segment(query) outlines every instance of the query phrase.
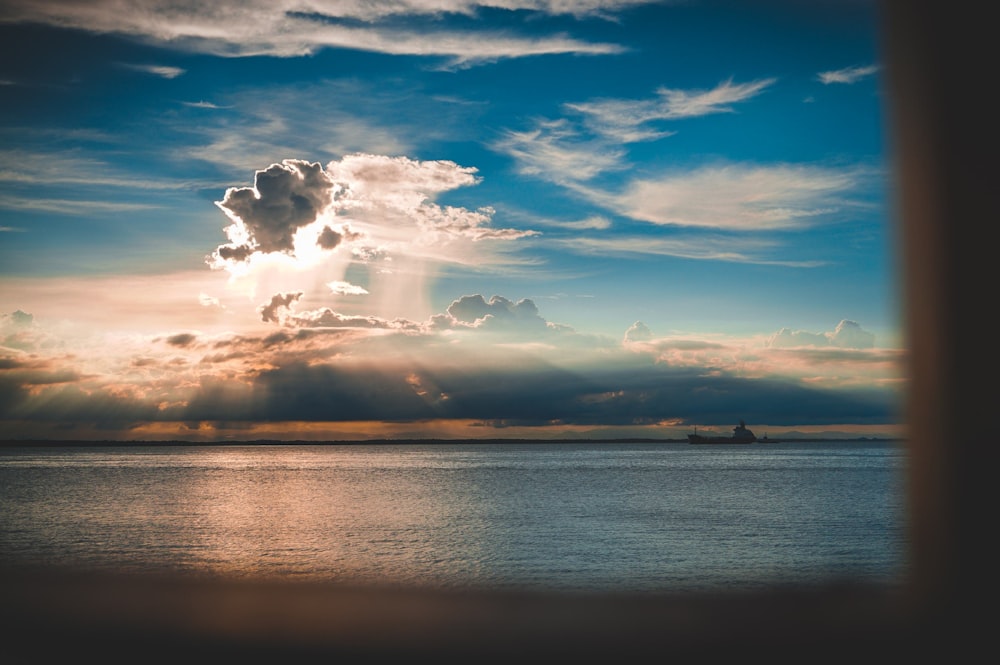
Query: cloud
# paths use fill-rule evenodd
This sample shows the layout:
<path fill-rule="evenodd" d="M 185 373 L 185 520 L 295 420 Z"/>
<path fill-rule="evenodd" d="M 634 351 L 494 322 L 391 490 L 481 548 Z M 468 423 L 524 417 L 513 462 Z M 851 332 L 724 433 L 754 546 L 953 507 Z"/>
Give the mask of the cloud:
<path fill-rule="evenodd" d="M 863 329 L 856 321 L 842 320 L 832 332 L 813 333 L 805 331 L 783 328 L 771 336 L 768 341 L 768 346 L 774 348 L 819 347 L 833 346 L 838 348 L 853 349 L 874 348 L 875 335 Z"/>
<path fill-rule="evenodd" d="M 524 11 L 529 15 L 613 16 L 623 9 L 646 3 L 650 0 L 551 2 L 532 0 L 457 1 L 453 2 L 389 1 L 307 2 L 303 0 L 252 1 L 222 0 L 210 3 L 165 4 L 156 0 L 137 0 L 124 12 L 114 0 L 96 0 L 85 3 L 68 0 L 41 2 L 14 0 L 5 4 L 5 21 L 40 23 L 104 33 L 124 34 L 159 45 L 227 57 L 268 55 L 282 57 L 310 55 L 324 48 L 346 48 L 391 54 L 447 57 L 452 68 L 500 59 L 550 54 L 612 54 L 624 51 L 620 45 L 586 42 L 561 35 L 531 36 L 475 30 L 476 10 L 482 6 Z M 463 15 L 466 20 L 453 24 L 454 15 Z"/>
<path fill-rule="evenodd" d="M 224 413 L 236 418 L 282 421 L 326 421 L 371 420 L 409 422 L 436 419 L 474 420 L 491 426 L 650 425 L 673 419 L 728 422 L 734 413 L 753 413 L 756 420 L 776 424 L 829 423 L 818 415 L 833 416 L 833 422 L 873 423 L 890 421 L 894 413 L 891 395 L 875 390 L 838 392 L 762 379 L 749 379 L 725 375 L 701 376 L 688 370 L 629 363 L 615 369 L 589 373 L 560 368 L 510 350 L 504 364 L 476 362 L 475 355 L 461 355 L 454 364 L 430 366 L 400 365 L 389 367 L 367 362 L 308 364 L 301 361 L 262 371 L 249 385 L 229 394 L 207 383 L 190 401 L 183 414 L 190 419 L 212 420 Z"/>
<path fill-rule="evenodd" d="M 620 195 L 609 197 L 622 214 L 651 224 L 746 231 L 794 229 L 814 224 L 845 207 L 853 205 L 849 195 L 874 174 L 861 167 L 837 168 L 803 165 L 767 165 L 731 164 L 705 167 L 696 170 L 649 179 L 634 179 Z"/>
<path fill-rule="evenodd" d="M 168 345 L 183 347 L 191 346 L 199 337 L 193 333 L 178 333 L 178 334 L 167 337 L 166 341 Z"/>
<path fill-rule="evenodd" d="M 222 307 L 220 300 L 203 292 L 200 292 L 198 298 L 199 302 L 202 306 L 207 307 Z"/>
<path fill-rule="evenodd" d="M 709 90 L 688 90 L 661 88 L 657 91 L 657 98 L 650 100 L 635 100 L 607 99 L 565 104 L 566 108 L 583 115 L 588 128 L 609 139 L 626 143 L 656 140 L 672 135 L 674 131 L 656 130 L 644 126 L 651 122 L 683 119 L 721 113 L 733 112 L 733 104 L 751 99 L 760 94 L 777 80 L 770 78 L 735 85 L 730 79 Z"/>
<path fill-rule="evenodd" d="M 749 236 L 742 234 L 737 237 L 731 232 L 689 234 L 667 238 L 661 237 L 651 237 L 647 234 L 617 234 L 612 237 L 582 237 L 553 239 L 549 243 L 580 254 L 606 256 L 614 255 L 667 256 L 679 258 L 802 268 L 813 268 L 825 265 L 824 261 L 786 257 L 785 246 L 770 238 Z"/>
<path fill-rule="evenodd" d="M 133 212 L 152 210 L 160 206 L 149 204 L 100 201 L 79 199 L 61 199 L 9 196 L 0 196 L 0 209 L 5 209 L 37 211 L 68 215 L 84 215 L 106 213 Z"/>
<path fill-rule="evenodd" d="M 585 102 L 564 104 L 564 108 L 582 117 L 582 125 L 568 118 L 535 120 L 535 128 L 521 131 L 508 130 L 492 145 L 492 149 L 516 159 L 518 173 L 538 177 L 571 188 L 576 188 L 604 173 L 626 169 L 624 144 L 651 141 L 671 136 L 675 131 L 649 127 L 649 123 L 670 121 L 733 111 L 733 105 L 756 97 L 773 84 L 776 79 L 762 79 L 740 84 L 724 81 L 711 90 L 687 90 L 660 88 L 654 100 L 599 99 Z"/>
<path fill-rule="evenodd" d="M 501 296 L 493 295 L 488 302 L 480 293 L 461 297 L 450 304 L 444 316 L 438 316 L 434 323 L 439 327 L 455 327 L 481 329 L 491 331 L 545 331 L 549 324 L 540 316 L 537 306 L 529 299 L 524 299 L 514 302 Z"/>
<path fill-rule="evenodd" d="M 573 332 L 569 326 L 549 322 L 540 316 L 538 308 L 532 300 L 524 299 L 514 302 L 502 296 L 494 295 L 488 301 L 480 294 L 466 295 L 452 302 L 444 313 L 434 314 L 422 323 L 401 318 L 388 319 L 374 315 L 345 314 L 326 307 L 300 312 L 292 312 L 293 304 L 304 295 L 300 293 L 276 293 L 269 303 L 258 307 L 262 321 L 276 323 L 295 328 L 351 328 L 406 331 L 430 336 L 444 330 L 477 331 L 506 334 L 519 339 L 557 332 Z M 338 286 L 334 293 L 368 293 L 363 289 L 345 282 L 337 282 L 330 286 Z"/>
<path fill-rule="evenodd" d="M 284 323 L 282 329 L 258 334 L 171 333 L 150 338 L 99 336 L 69 355 L 58 346 L 36 347 L 30 352 L 0 351 L 0 411 L 7 420 L 33 424 L 92 424 L 125 433 L 136 424 L 253 421 L 326 423 L 365 420 L 409 422 L 437 419 L 480 423 L 483 427 L 652 426 L 664 422 L 729 422 L 739 413 L 770 424 L 891 423 L 898 413 L 900 351 L 889 349 L 846 347 L 864 343 L 867 333 L 848 320 L 829 333 L 827 346 L 780 348 L 742 339 L 655 336 L 641 321 L 630 326 L 623 343 L 591 337 L 583 341 L 568 328 L 547 322 L 532 300 L 472 295 L 459 297 L 428 323 L 339 313 L 327 307 L 292 313 L 297 294 L 278 293 L 270 301 L 273 315 Z M 38 328 L 32 315 L 19 310 L 0 317 L 3 330 Z M 545 344 L 511 343 L 530 339 L 550 341 Z"/>
<path fill-rule="evenodd" d="M 625 350 L 678 370 L 686 368 L 704 377 L 724 376 L 789 383 L 825 390 L 862 390 L 875 387 L 897 394 L 904 381 L 901 372 L 904 352 L 898 349 L 878 348 L 874 346 L 875 336 L 864 330 L 856 322 L 843 320 L 831 332 L 813 333 L 784 329 L 765 338 L 744 339 L 721 336 L 657 336 L 637 322 L 626 332 L 622 345 Z"/>
<path fill-rule="evenodd" d="M 247 164 L 277 163 L 288 156 L 309 155 L 326 160 L 352 153 L 388 154 L 412 154 L 419 151 L 419 146 L 445 137 L 453 139 L 476 124 L 468 120 L 475 110 L 442 105 L 427 97 L 419 87 L 395 83 L 390 86 L 379 86 L 374 81 L 328 79 L 313 83 L 298 83 L 279 86 L 258 86 L 218 92 L 215 102 L 229 110 L 225 113 L 199 113 L 197 118 L 175 118 L 177 131 L 194 136 L 195 141 L 175 150 L 177 159 L 199 159 L 221 167 L 231 173 L 243 173 Z M 387 111 L 405 105 L 407 114 L 395 114 Z M 337 98 L 338 104 L 330 105 L 330 98 Z"/>
<path fill-rule="evenodd" d="M 328 288 L 330 288 L 331 292 L 337 295 L 367 295 L 369 292 L 363 287 L 343 281 L 335 281 L 327 284 Z"/>
<path fill-rule="evenodd" d="M 231 107 L 222 106 L 214 103 L 201 100 L 202 101 L 194 102 L 182 101 L 181 103 L 185 106 L 196 108 L 215 110 L 227 108 Z"/>
<path fill-rule="evenodd" d="M 145 190 L 175 190 L 194 189 L 195 185 L 189 181 L 178 181 L 163 179 L 136 178 L 132 172 L 125 172 L 102 160 L 85 157 L 76 150 L 46 151 L 42 152 L 14 149 L 0 150 L 0 181 L 22 185 L 43 185 L 62 184 L 78 186 L 129 188 Z M 87 140 L 104 140 L 103 136 Z"/>
<path fill-rule="evenodd" d="M 442 192 L 479 183 L 476 169 L 441 160 L 426 161 L 358 153 L 330 162 L 325 169 L 318 163 L 287 159 L 256 172 L 253 187 L 231 187 L 217 204 L 232 222 L 225 230 L 230 242 L 217 247 L 207 261 L 212 268 L 238 269 L 238 265 L 268 255 L 280 254 L 301 264 L 327 262 L 331 253 L 350 243 L 351 255 L 360 260 L 414 256 L 440 261 L 465 263 L 483 254 L 472 250 L 469 244 L 489 240 L 514 240 L 538 234 L 533 230 L 490 228 L 493 212 L 488 206 L 477 210 L 434 204 L 433 199 Z"/>
<path fill-rule="evenodd" d="M 355 240 L 361 238 L 361 234 L 352 233 L 349 226 L 345 225 L 340 231 L 335 230 L 329 226 L 325 226 L 319 234 L 316 241 L 318 246 L 326 250 L 334 249 L 340 245 L 343 240 Z"/>
<path fill-rule="evenodd" d="M 853 66 L 837 70 L 822 72 L 817 75 L 818 80 L 827 85 L 832 83 L 851 84 L 875 74 L 880 68 L 876 65 L 870 65 L 866 66 Z"/>
<path fill-rule="evenodd" d="M 33 322 L 34 316 L 19 309 L 9 314 L 4 314 L 0 315 L 0 321 L 4 326 L 21 327 L 25 327 L 30 326 Z"/>
<path fill-rule="evenodd" d="M 418 331 L 424 329 L 420 324 L 400 318 L 390 320 L 375 316 L 349 315 L 336 312 L 329 308 L 325 307 L 320 309 L 291 315 L 286 319 L 289 325 L 300 327 L 335 328 L 352 328 Z"/>
<path fill-rule="evenodd" d="M 121 63 L 122 67 L 136 71 L 152 74 L 167 79 L 173 79 L 185 73 L 184 69 L 178 67 L 158 65 L 138 64 Z"/>
<path fill-rule="evenodd" d="M 650 340 L 653 338 L 652 332 L 642 321 L 637 321 L 625 331 L 624 340 L 625 343 L 636 342 L 642 342 Z"/>
<path fill-rule="evenodd" d="M 624 168 L 622 161 L 626 153 L 621 147 L 600 139 L 586 138 L 567 119 L 538 121 L 534 129 L 523 131 L 506 130 L 500 139 L 492 144 L 493 149 L 513 157 L 517 164 L 517 171 L 524 175 L 535 176 L 566 186 L 588 181 L 603 173 Z"/>
<path fill-rule="evenodd" d="M 296 293 L 280 293 L 272 296 L 270 303 L 262 305 L 258 308 L 262 321 L 269 322 L 280 323 L 283 318 L 280 311 L 290 309 L 292 303 L 300 299 L 304 293 L 298 292 Z"/>
<path fill-rule="evenodd" d="M 319 216 L 333 201 L 335 186 L 325 174 L 320 164 L 288 159 L 279 164 L 274 164 L 256 173 L 253 188 L 229 188 L 218 205 L 233 222 L 230 247 L 233 251 L 246 250 L 264 252 L 294 252 L 294 235 L 299 229 L 316 221 Z"/>

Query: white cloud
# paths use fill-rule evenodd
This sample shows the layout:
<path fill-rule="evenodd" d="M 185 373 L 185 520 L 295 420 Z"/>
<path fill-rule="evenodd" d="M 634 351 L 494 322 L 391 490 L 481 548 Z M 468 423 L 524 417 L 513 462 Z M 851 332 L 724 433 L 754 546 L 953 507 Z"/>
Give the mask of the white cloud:
<path fill-rule="evenodd" d="M 41 185 L 62 184 L 83 186 L 132 188 L 146 190 L 173 190 L 193 188 L 193 184 L 189 182 L 160 179 L 135 178 L 131 173 L 123 172 L 102 160 L 89 157 L 85 153 L 75 150 L 37 152 L 14 149 L 0 151 L 0 181 L 25 185 Z"/>
<path fill-rule="evenodd" d="M 550 240 L 550 245 L 556 245 L 577 253 L 602 256 L 619 255 L 669 256 L 678 258 L 801 268 L 812 268 L 824 265 L 823 262 L 811 260 L 792 260 L 785 258 L 772 258 L 776 250 L 781 250 L 783 246 L 773 240 L 757 237 L 741 236 L 737 239 L 730 235 L 700 233 L 688 235 L 673 236 L 669 238 L 635 234 L 629 235 L 617 234 L 613 236 L 564 238 Z"/>
<path fill-rule="evenodd" d="M 856 322 L 848 320 L 842 320 L 832 332 L 815 333 L 784 328 L 773 334 L 767 341 L 767 346 L 773 348 L 826 347 L 833 347 L 847 349 L 865 349 L 874 347 L 875 335 L 865 330 Z"/>
<path fill-rule="evenodd" d="M 625 155 L 624 150 L 600 139 L 586 139 L 565 119 L 552 121 L 548 120 L 539 121 L 534 129 L 525 131 L 507 131 L 502 139 L 493 144 L 495 149 L 512 157 L 518 162 L 518 172 L 525 175 L 535 176 L 567 186 L 590 180 L 602 173 L 623 168 L 622 160 Z"/>
<path fill-rule="evenodd" d="M 434 277 L 442 264 L 457 264 L 480 270 L 500 265 L 509 270 L 519 262 L 508 257 L 508 242 L 538 234 L 530 229 L 492 227 L 493 210 L 487 206 L 475 210 L 438 204 L 434 199 L 445 192 L 479 183 L 476 169 L 441 160 L 421 161 L 398 157 L 355 153 L 326 164 L 288 159 L 256 172 L 253 187 L 230 187 L 218 205 L 232 222 L 224 229 L 229 241 L 217 247 L 207 260 L 209 267 L 228 271 L 235 287 L 256 298 L 260 295 L 303 293 L 300 305 L 309 310 L 287 321 L 300 326 L 321 327 L 341 316 L 406 317 L 415 321 L 429 315 L 427 280 Z M 352 311 L 325 313 L 321 309 L 337 295 L 368 293 L 365 312 Z M 261 313 L 266 321 L 280 322 L 290 302 L 280 301 Z M 350 267 L 365 273 L 365 291 L 345 280 Z M 338 327 L 349 327 L 350 318 L 337 322 Z"/>
<path fill-rule="evenodd" d="M 353 250 L 376 257 L 389 254 L 416 255 L 464 263 L 469 259 L 447 248 L 455 243 L 462 251 L 469 251 L 468 243 L 484 240 L 510 240 L 534 235 L 535 231 L 489 227 L 494 211 L 486 206 L 477 210 L 437 205 L 432 199 L 442 192 L 479 183 L 475 168 L 461 166 L 449 161 L 418 161 L 407 158 L 355 153 L 329 163 L 324 170 L 321 164 L 289 159 L 256 172 L 254 187 L 229 188 L 219 206 L 233 222 L 225 229 L 230 242 L 217 248 L 209 264 L 217 268 L 230 268 L 260 255 L 280 253 L 296 259 L 321 258 L 319 250 L 330 251 L 350 241 Z"/>
<path fill-rule="evenodd" d="M 536 121 L 534 128 L 521 131 L 507 130 L 501 139 L 492 144 L 494 149 L 515 158 L 519 174 L 539 177 L 575 190 L 604 172 L 626 170 L 624 144 L 657 140 L 671 136 L 675 131 L 647 126 L 652 123 L 734 111 L 731 105 L 754 98 L 774 83 L 775 79 L 763 79 L 741 84 L 726 81 L 709 90 L 685 90 L 660 88 L 656 99 L 648 100 L 605 99 L 565 104 L 565 108 L 582 116 L 583 127 L 566 118 L 554 120 L 542 119 Z"/>
<path fill-rule="evenodd" d="M 221 307 L 221 303 L 219 299 L 215 297 L 209 295 L 201 291 L 198 298 L 199 302 L 202 306 L 209 307 Z"/>
<path fill-rule="evenodd" d="M 758 95 L 774 83 L 776 79 L 763 79 L 741 84 L 734 84 L 730 79 L 709 90 L 688 90 L 661 88 L 657 91 L 658 97 L 650 100 L 634 100 L 608 99 L 566 104 L 566 108 L 584 115 L 586 124 L 594 131 L 610 139 L 623 142 L 634 142 L 655 140 L 669 136 L 676 132 L 643 127 L 649 122 L 675 120 L 733 111 L 733 104 L 748 100 Z"/>
<path fill-rule="evenodd" d="M 845 68 L 838 70 L 829 71 L 818 73 L 817 78 L 824 84 L 838 83 L 847 84 L 851 84 L 875 74 L 880 68 L 876 65 L 871 65 L 867 66 L 854 66 Z"/>
<path fill-rule="evenodd" d="M 380 88 L 369 82 L 354 80 L 324 80 L 318 83 L 281 86 L 255 86 L 221 94 L 213 103 L 228 112 L 216 114 L 200 114 L 196 122 L 184 121 L 176 130 L 194 137 L 175 153 L 177 159 L 198 159 L 224 167 L 232 173 L 244 173 L 248 164 L 275 163 L 291 155 L 312 155 L 314 159 L 331 159 L 353 153 L 390 154 L 412 154 L 419 151 L 417 143 L 461 136 L 461 128 L 472 126 L 468 119 L 469 110 L 451 105 L 445 108 L 424 96 L 419 88 L 395 85 Z M 409 113 L 402 115 L 389 111 L 404 103 Z"/>
<path fill-rule="evenodd" d="M 344 281 L 334 281 L 327 284 L 328 288 L 330 288 L 331 292 L 337 295 L 367 295 L 369 292 L 363 287 Z"/>
<path fill-rule="evenodd" d="M 0 196 L 0 209 L 8 209 L 47 212 L 68 215 L 85 215 L 99 213 L 133 212 L 154 209 L 159 206 L 147 204 L 130 203 L 76 199 L 57 199 L 32 197 Z"/>
<path fill-rule="evenodd" d="M 230 107 L 224 107 L 217 104 L 202 100 L 197 102 L 188 102 L 186 101 L 180 102 L 185 106 L 196 108 L 215 110 L 226 108 Z"/>
<path fill-rule="evenodd" d="M 815 224 L 820 218 L 850 204 L 849 193 L 860 184 L 864 172 L 861 168 L 839 169 L 813 166 L 779 165 L 762 166 L 736 164 L 720 166 L 704 167 L 694 171 L 668 175 L 655 179 L 642 179 L 631 181 L 622 194 L 612 197 L 621 213 L 652 224 L 747 231 L 792 229 Z"/>
<path fill-rule="evenodd" d="M 600 215 L 593 215 L 584 219 L 569 221 L 565 221 L 549 219 L 539 219 L 537 223 L 573 230 L 605 230 L 611 228 L 612 223 L 607 217 Z"/>
<path fill-rule="evenodd" d="M 644 342 L 652 339 L 653 337 L 652 331 L 642 321 L 637 321 L 625 331 L 624 340 L 625 343 L 636 342 Z"/>
<path fill-rule="evenodd" d="M 586 16 L 611 16 L 632 5 L 647 4 L 649 0 L 593 0 L 573 1 L 519 0 L 452 1 L 284 0 L 222 0 L 211 3 L 165 3 L 158 0 L 136 0 L 124 12 L 116 0 L 95 0 L 85 3 L 69 0 L 38 2 L 31 0 L 13 0 L 5 5 L 6 22 L 35 22 L 99 32 L 124 34 L 188 50 L 224 56 L 269 55 L 283 57 L 307 55 L 331 46 L 401 55 L 445 56 L 457 67 L 496 59 L 558 53 L 591 54 L 619 53 L 624 49 L 614 44 L 590 43 L 563 36 L 527 37 L 492 32 L 460 31 L 438 26 L 448 14 L 461 14 L 474 19 L 477 7 L 529 10 L 534 13 Z M 400 18 L 412 18 L 417 27 L 400 29 Z"/>
<path fill-rule="evenodd" d="M 173 79 L 185 73 L 184 69 L 172 66 L 156 65 L 140 64 L 122 63 L 121 66 L 132 70 L 155 75 L 168 79 Z"/>

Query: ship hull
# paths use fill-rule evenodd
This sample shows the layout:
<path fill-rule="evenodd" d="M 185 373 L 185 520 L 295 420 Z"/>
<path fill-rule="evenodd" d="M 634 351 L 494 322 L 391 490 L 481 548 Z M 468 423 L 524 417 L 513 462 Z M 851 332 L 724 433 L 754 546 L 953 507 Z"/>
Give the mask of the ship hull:
<path fill-rule="evenodd" d="M 738 444 L 740 445 L 753 443 L 755 439 L 735 439 L 731 437 L 705 437 L 698 435 L 688 435 L 689 443 L 694 444 Z"/>
<path fill-rule="evenodd" d="M 694 433 L 688 435 L 689 443 L 694 444 L 747 444 L 755 442 L 757 438 L 753 432 L 747 428 L 744 421 L 740 420 L 739 425 L 733 429 L 734 434 L 730 437 L 706 436 L 698 434 L 696 427 Z"/>

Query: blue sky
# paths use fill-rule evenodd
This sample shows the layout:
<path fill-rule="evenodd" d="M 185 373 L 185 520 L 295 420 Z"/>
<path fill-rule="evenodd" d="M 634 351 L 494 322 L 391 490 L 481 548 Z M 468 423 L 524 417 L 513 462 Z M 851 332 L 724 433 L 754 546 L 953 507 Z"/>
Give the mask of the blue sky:
<path fill-rule="evenodd" d="M 871 2 L 682 2 L 534 0 L 347 2 L 132 2 L 0 2 L 0 415 L 10 436 L 106 438 L 358 438 L 392 436 L 682 436 L 695 426 L 728 431 L 739 418 L 769 433 L 837 431 L 870 435 L 898 433 L 904 354 L 893 251 L 892 180 L 886 137 L 876 8 Z"/>

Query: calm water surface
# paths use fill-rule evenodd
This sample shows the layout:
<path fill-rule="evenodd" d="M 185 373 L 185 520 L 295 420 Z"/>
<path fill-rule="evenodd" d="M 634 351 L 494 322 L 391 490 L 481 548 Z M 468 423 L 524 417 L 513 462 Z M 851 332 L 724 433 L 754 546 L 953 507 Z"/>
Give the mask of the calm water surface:
<path fill-rule="evenodd" d="M 773 584 L 819 584 L 844 578 L 890 584 L 898 582 L 905 568 L 904 451 L 899 443 L 823 443 L 704 447 L 684 444 L 536 444 L 155 446 L 91 448 L 0 448 L 0 567 L 39 565 L 126 572 L 176 572 L 206 576 L 271 576 L 309 580 L 453 587 L 647 591 L 755 588 Z"/>

